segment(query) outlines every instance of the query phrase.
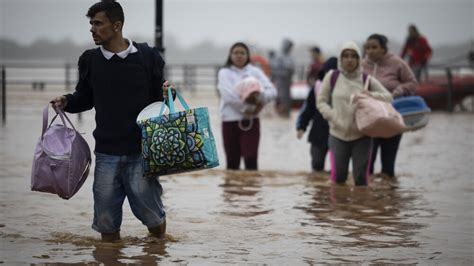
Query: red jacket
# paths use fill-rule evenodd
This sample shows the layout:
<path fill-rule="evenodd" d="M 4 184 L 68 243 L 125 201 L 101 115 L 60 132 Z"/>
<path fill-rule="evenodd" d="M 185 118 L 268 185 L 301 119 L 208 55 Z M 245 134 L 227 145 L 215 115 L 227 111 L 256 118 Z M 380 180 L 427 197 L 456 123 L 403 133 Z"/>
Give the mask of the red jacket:
<path fill-rule="evenodd" d="M 409 57 L 409 65 L 412 66 L 421 65 L 427 63 L 432 54 L 432 49 L 429 44 L 426 38 L 422 36 L 412 39 L 408 39 L 406 42 L 401 54 L 401 57 L 404 58 L 407 56 Z"/>

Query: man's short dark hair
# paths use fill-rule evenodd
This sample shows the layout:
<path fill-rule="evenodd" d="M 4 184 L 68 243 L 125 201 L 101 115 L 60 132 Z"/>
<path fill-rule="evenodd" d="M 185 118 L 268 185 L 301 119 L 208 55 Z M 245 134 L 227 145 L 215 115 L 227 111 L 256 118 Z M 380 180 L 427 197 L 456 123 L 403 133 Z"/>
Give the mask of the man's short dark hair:
<path fill-rule="evenodd" d="M 109 20 L 113 23 L 117 21 L 124 23 L 124 15 L 123 10 L 120 4 L 117 2 L 113 0 L 103 0 L 101 1 L 96 3 L 90 7 L 86 15 L 89 19 L 90 18 L 94 17 L 97 13 L 101 12 L 105 12 L 106 15 Z"/>

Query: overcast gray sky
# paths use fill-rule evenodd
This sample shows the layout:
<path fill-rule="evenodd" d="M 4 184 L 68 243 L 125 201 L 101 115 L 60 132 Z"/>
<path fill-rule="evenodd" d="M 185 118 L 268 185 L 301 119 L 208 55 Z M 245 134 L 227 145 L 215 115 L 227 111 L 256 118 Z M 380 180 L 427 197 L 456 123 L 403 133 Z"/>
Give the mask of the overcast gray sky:
<path fill-rule="evenodd" d="M 172 36 L 185 48 L 206 40 L 211 40 L 218 45 L 229 45 L 236 41 L 241 40 L 276 49 L 283 37 L 288 37 L 300 44 L 319 44 L 322 48 L 338 46 L 348 39 L 363 41 L 371 32 L 383 33 L 393 40 L 402 42 L 406 35 L 406 28 L 409 23 L 415 23 L 421 32 L 427 36 L 432 45 L 459 43 L 474 39 L 474 0 L 286 0 L 164 0 L 164 18 L 165 38 Z M 85 16 L 88 7 L 96 1 L 84 0 L 0 0 L 0 37 L 11 38 L 23 44 L 28 44 L 39 38 L 58 40 L 69 38 L 78 43 L 92 43 L 88 22 Z M 154 0 L 128 0 L 120 1 L 125 11 L 125 23 L 124 32 L 126 36 L 140 36 L 151 39 L 154 32 Z"/>

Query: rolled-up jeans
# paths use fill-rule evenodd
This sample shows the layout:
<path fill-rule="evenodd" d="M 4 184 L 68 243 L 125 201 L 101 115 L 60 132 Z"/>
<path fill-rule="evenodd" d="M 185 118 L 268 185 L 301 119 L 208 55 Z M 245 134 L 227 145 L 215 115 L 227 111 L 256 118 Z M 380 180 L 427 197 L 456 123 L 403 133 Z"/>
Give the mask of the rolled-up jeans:
<path fill-rule="evenodd" d="M 141 154 L 127 155 L 120 156 L 104 154 L 95 152 L 96 160 L 93 188 L 94 202 L 94 216 L 92 228 L 101 233 L 114 233 L 119 232 L 122 221 L 122 207 L 125 197 L 127 197 L 133 214 L 146 226 L 150 228 L 157 226 L 165 222 L 165 213 L 161 199 L 162 187 L 158 177 L 143 177 L 143 159 Z"/>

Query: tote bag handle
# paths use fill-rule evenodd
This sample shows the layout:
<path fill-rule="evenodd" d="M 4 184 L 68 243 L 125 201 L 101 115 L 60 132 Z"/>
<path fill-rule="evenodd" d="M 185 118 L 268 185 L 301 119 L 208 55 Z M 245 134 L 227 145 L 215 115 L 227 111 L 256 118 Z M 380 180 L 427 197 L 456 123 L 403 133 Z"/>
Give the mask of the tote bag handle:
<path fill-rule="evenodd" d="M 170 111 L 170 113 L 175 113 L 175 106 L 173 101 L 171 86 L 169 90 L 168 88 L 168 97 L 167 101 Z M 190 109 L 187 103 L 184 99 L 180 92 L 177 90 L 175 90 L 177 96 L 181 104 L 187 112 L 188 111 L 191 110 Z M 160 109 L 160 111 L 159 116 L 161 116 L 163 114 L 164 110 L 164 105 L 162 105 Z"/>

